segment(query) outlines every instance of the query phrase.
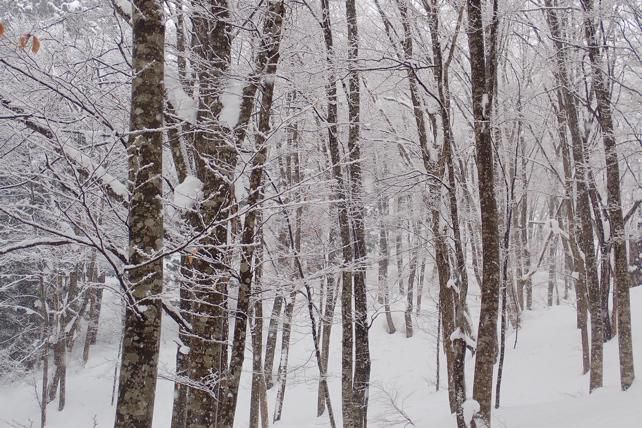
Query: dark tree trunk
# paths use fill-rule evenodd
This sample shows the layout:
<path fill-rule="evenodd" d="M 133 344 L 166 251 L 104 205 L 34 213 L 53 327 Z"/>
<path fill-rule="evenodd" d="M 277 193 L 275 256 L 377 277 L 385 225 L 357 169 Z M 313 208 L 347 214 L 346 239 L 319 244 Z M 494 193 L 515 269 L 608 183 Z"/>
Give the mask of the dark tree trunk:
<path fill-rule="evenodd" d="M 481 1 L 477 0 L 467 0 L 468 25 L 468 43 L 470 56 L 474 123 L 479 196 L 481 212 L 482 251 L 483 255 L 482 266 L 481 307 L 478 334 L 473 392 L 473 398 L 480 404 L 480 412 L 474 418 L 491 427 L 491 404 L 493 384 L 493 368 L 497 358 L 497 326 L 500 277 L 498 211 L 495 196 L 494 169 L 495 164 L 491 139 L 490 122 L 493 94 L 494 73 L 487 71 L 493 69 L 495 58 L 492 54 L 487 62 Z M 495 50 L 492 40 L 489 49 Z"/>
<path fill-rule="evenodd" d="M 360 145 L 360 83 L 358 67 L 359 47 L 358 24 L 355 0 L 346 0 L 346 11 L 348 47 L 348 114 L 349 118 L 348 145 L 350 163 L 348 168 L 350 177 L 351 189 L 351 204 L 350 215 L 353 229 L 354 241 L 354 259 L 356 267 L 354 273 L 354 315 L 355 319 L 354 330 L 355 359 L 353 385 L 353 421 L 355 428 L 365 428 L 367 424 L 370 372 L 371 366 L 369 344 L 368 304 L 367 297 L 366 272 L 365 210 L 362 198 L 362 179 Z"/>
<path fill-rule="evenodd" d="M 329 4 L 329 0 L 321 0 L 322 12 L 322 23 L 326 54 L 327 71 L 326 84 L 328 136 L 328 148 L 332 165 L 332 173 L 335 181 L 334 196 L 337 201 L 338 217 L 338 223 L 341 240 L 343 263 L 350 266 L 353 262 L 353 245 L 351 235 L 351 228 L 348 215 L 347 186 L 342 169 L 338 137 L 338 116 L 336 78 L 335 59 Z M 353 281 L 352 272 L 348 269 L 344 269 L 342 273 L 341 303 L 342 327 L 342 400 L 343 428 L 353 428 L 354 424 L 353 413 L 353 342 L 352 295 Z"/>
<path fill-rule="evenodd" d="M 223 396 L 225 405 L 221 408 L 219 418 L 221 427 L 232 428 L 234 421 L 240 380 L 245 354 L 248 315 L 250 311 L 250 299 L 253 273 L 251 269 L 254 249 L 257 209 L 253 208 L 245 216 L 241 242 L 243 250 L 241 256 L 239 291 L 235 316 L 234 334 L 229 374 Z M 250 207 L 254 207 L 259 203 L 262 193 L 263 167 L 267 159 L 267 147 L 266 140 L 270 130 L 270 117 L 274 87 L 274 79 L 266 79 L 263 84 L 261 107 L 259 118 L 258 131 L 255 136 L 255 142 L 257 153 L 253 158 L 250 179 L 250 188 L 246 204 Z M 267 54 L 267 66 L 265 72 L 267 76 L 275 75 L 279 56 L 280 37 L 285 9 L 284 1 L 276 0 L 269 3 L 268 17 L 264 29 L 264 34 L 271 34 L 271 39 L 262 45 Z"/>
<path fill-rule="evenodd" d="M 589 190 L 587 186 L 586 155 L 581 136 L 574 96 L 571 92 L 571 85 L 566 68 L 567 61 L 565 53 L 565 47 L 562 42 L 560 24 L 551 0 L 544 0 L 547 8 L 546 17 L 555 45 L 556 53 L 556 77 L 560 83 L 566 117 L 570 132 L 575 171 L 575 181 L 577 193 L 576 210 L 579 220 L 579 230 L 577 234 L 579 247 L 583 255 L 583 264 L 587 288 L 588 306 L 591 316 L 591 328 L 590 391 L 600 388 L 603 382 L 603 329 L 600 302 L 600 290 L 596 264 L 591 213 Z"/>
<path fill-rule="evenodd" d="M 615 285 L 617 296 L 617 320 L 620 366 L 620 377 L 622 390 L 627 390 L 635 379 L 632 342 L 628 267 L 627 260 L 624 222 L 622 211 L 619 165 L 612 114 L 611 101 L 602 67 L 595 26 L 591 15 L 595 12 L 592 0 L 583 0 L 582 4 L 587 14 L 584 19 L 584 28 L 592 67 L 593 87 L 597 101 L 598 117 L 602 133 L 606 159 L 607 177 L 608 209 L 611 226 L 611 240 L 614 251 L 615 265 Z"/>
<path fill-rule="evenodd" d="M 278 331 L 278 327 L 280 322 L 284 299 L 282 295 L 278 294 L 274 299 L 272 311 L 268 328 L 268 333 L 266 343 L 266 347 L 264 369 L 266 380 L 266 388 L 271 389 L 274 384 L 273 377 L 273 367 Z"/>
<path fill-rule="evenodd" d="M 127 282 L 129 291 L 125 318 L 115 428 L 150 428 L 152 424 L 161 327 L 161 305 L 160 294 L 163 288 L 163 258 L 151 259 L 163 249 L 162 170 L 162 134 L 164 61 L 164 36 L 165 32 L 162 6 L 156 0 L 134 0 L 132 10 L 133 42 L 132 66 L 133 72 L 130 128 L 132 135 L 128 144 L 130 190 L 131 194 L 128 223 L 130 256 Z"/>

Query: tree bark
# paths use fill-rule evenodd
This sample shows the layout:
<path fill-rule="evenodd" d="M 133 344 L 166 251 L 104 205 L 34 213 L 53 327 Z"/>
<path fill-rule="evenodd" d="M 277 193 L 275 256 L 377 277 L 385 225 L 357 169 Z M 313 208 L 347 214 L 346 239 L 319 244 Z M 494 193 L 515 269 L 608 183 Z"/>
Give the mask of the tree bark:
<path fill-rule="evenodd" d="M 329 0 L 321 0 L 322 14 L 322 24 L 326 55 L 327 71 L 326 84 L 328 139 L 328 148 L 332 165 L 332 173 L 335 181 L 334 196 L 337 201 L 338 219 L 338 224 L 341 240 L 343 261 L 345 266 L 342 272 L 341 304 L 342 324 L 342 356 L 341 360 L 342 400 L 343 428 L 353 428 L 354 424 L 353 415 L 353 344 L 352 293 L 353 281 L 352 272 L 346 267 L 353 263 L 353 246 L 348 216 L 347 185 L 343 175 L 338 138 L 338 113 L 336 79 L 335 58 L 329 4 Z"/>
<path fill-rule="evenodd" d="M 579 218 L 579 230 L 577 235 L 579 239 L 579 248 L 583 254 L 583 262 L 587 287 L 588 306 L 591 316 L 591 326 L 590 391 L 600 388 L 603 382 L 603 330 L 600 303 L 600 291 L 595 256 L 589 190 L 587 186 L 586 156 L 579 128 L 578 115 L 566 68 L 567 61 L 562 41 L 559 21 L 551 0 L 545 0 L 547 21 L 555 46 L 556 53 L 555 74 L 561 86 L 566 117 L 571 136 L 575 173 L 575 181 L 577 192 L 576 212 Z"/>
<path fill-rule="evenodd" d="M 475 423 L 491 425 L 491 407 L 493 376 L 493 369 L 497 356 L 497 326 L 500 277 L 498 212 L 495 196 L 494 171 L 494 160 L 490 128 L 494 75 L 487 72 L 487 67 L 492 70 L 495 59 L 492 55 L 487 62 L 481 4 L 481 0 L 467 0 L 468 22 L 468 41 L 471 67 L 472 95 L 479 196 L 481 209 L 482 252 L 483 256 L 482 266 L 481 307 L 478 334 L 473 392 L 473 398 L 479 403 L 480 411 L 474 418 Z M 494 49 L 491 44 L 490 51 Z"/>
<path fill-rule="evenodd" d="M 153 415 L 161 326 L 161 305 L 160 294 L 163 288 L 163 261 L 155 256 L 163 249 L 162 170 L 162 136 L 164 59 L 164 39 L 165 31 L 162 6 L 156 0 L 134 0 L 132 9 L 133 47 L 132 61 L 133 71 L 130 128 L 132 132 L 128 145 L 130 188 L 131 200 L 129 206 L 129 229 L 130 267 L 127 272 L 132 301 L 127 301 L 115 425 L 116 428 L 151 428 Z"/>
<path fill-rule="evenodd" d="M 608 209 L 611 226 L 611 242 L 614 250 L 615 266 L 615 275 L 617 298 L 617 317 L 621 388 L 626 391 L 635 379 L 632 341 L 629 285 L 629 277 L 627 261 L 624 221 L 622 211 L 619 166 L 615 137 L 610 96 L 606 84 L 600 56 L 594 21 L 592 16 L 594 9 L 592 0 L 581 0 L 586 13 L 584 20 L 584 29 L 592 67 L 593 89 L 596 96 L 599 122 L 601 127 L 606 159 L 607 177 Z"/>
<path fill-rule="evenodd" d="M 280 37 L 285 10 L 285 6 L 283 0 L 276 0 L 269 3 L 268 17 L 264 29 L 264 34 L 270 34 L 271 38 L 268 43 L 264 43 L 263 47 L 267 52 L 267 66 L 264 73 L 271 78 L 264 80 L 263 86 L 261 107 L 259 118 L 258 131 L 255 136 L 255 144 L 258 151 L 253 158 L 250 179 L 250 188 L 246 203 L 251 209 L 246 213 L 243 229 L 241 243 L 243 249 L 241 256 L 239 292 L 235 314 L 235 321 L 231 360 L 229 365 L 230 369 L 223 398 L 225 406 L 220 410 L 220 426 L 229 428 L 233 426 L 241 374 L 245 355 L 245 350 L 248 314 L 250 310 L 250 299 L 253 273 L 251 268 L 253 259 L 257 211 L 256 205 L 260 202 L 264 165 L 267 160 L 268 147 L 265 141 L 270 131 L 270 117 L 275 81 L 271 76 L 275 75 L 279 56 Z"/>

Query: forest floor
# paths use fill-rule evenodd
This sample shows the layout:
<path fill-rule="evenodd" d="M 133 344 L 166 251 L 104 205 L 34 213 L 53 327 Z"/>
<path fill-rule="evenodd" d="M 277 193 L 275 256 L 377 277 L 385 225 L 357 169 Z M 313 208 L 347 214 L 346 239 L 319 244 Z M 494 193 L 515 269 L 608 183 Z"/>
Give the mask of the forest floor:
<path fill-rule="evenodd" d="M 493 427 L 502 428 L 630 428 L 639 427 L 642 419 L 642 287 L 631 290 L 634 344 L 638 379 L 627 393 L 620 392 L 617 338 L 605 344 L 604 388 L 588 395 L 588 376 L 581 375 L 581 351 L 573 300 L 562 301 L 560 305 L 547 308 L 544 302 L 545 276 L 535 275 L 535 310 L 524 313 L 515 349 L 515 331 L 511 328 L 508 334 L 501 407 L 494 412 Z M 444 355 L 440 352 L 440 389 L 436 392 L 436 316 L 434 298 L 435 290 L 425 286 L 422 313 L 417 319 L 414 338 L 405 338 L 402 296 L 394 305 L 398 310 L 394 315 L 397 332 L 391 336 L 385 330 L 385 316 L 376 316 L 371 329 L 372 383 L 370 394 L 369 425 L 373 427 L 405 426 L 447 428 L 457 426 L 448 411 Z M 57 412 L 57 401 L 48 406 L 47 427 L 55 428 L 113 427 L 112 389 L 118 354 L 121 308 L 113 294 L 106 292 L 98 340 L 86 367 L 82 367 L 82 343 L 78 343 L 70 356 L 67 386 L 67 403 L 63 412 Z M 313 345 L 303 306 L 298 312 L 293 330 L 289 371 L 282 420 L 273 426 L 285 428 L 329 427 L 327 414 L 316 419 L 317 370 L 312 351 Z M 37 372 L 14 381 L 0 380 L 0 427 L 35 427 L 40 425 L 38 402 L 41 374 Z M 173 391 L 172 377 L 176 348 L 176 328 L 171 320 L 165 319 L 163 329 L 160 371 L 153 427 L 170 428 Z M 334 325 L 330 366 L 330 387 L 335 415 L 340 419 L 340 326 Z M 236 421 L 238 428 L 247 426 L 249 407 L 249 380 L 250 358 L 246 358 Z M 472 288 L 470 298 L 473 319 L 476 323 L 479 291 Z M 468 357 L 467 363 L 468 395 L 472 392 L 473 361 Z M 270 413 L 274 406 L 276 391 L 275 387 L 269 393 Z M 272 309 L 266 305 L 265 314 Z"/>

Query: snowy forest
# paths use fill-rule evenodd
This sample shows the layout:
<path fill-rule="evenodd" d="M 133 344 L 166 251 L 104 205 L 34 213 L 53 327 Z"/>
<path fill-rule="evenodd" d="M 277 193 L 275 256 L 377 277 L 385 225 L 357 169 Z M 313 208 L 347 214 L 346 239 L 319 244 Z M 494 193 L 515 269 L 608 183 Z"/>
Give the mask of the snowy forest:
<path fill-rule="evenodd" d="M 0 0 L 0 427 L 230 428 L 235 427 L 635 428 L 642 419 L 642 385 L 634 376 L 642 361 L 642 3 L 631 0 Z"/>

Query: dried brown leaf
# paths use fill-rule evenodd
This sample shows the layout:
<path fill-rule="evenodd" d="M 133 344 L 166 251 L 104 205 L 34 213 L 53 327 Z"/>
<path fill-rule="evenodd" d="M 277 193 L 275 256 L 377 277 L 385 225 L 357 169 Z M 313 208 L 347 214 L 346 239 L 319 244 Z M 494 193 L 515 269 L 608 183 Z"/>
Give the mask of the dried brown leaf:
<path fill-rule="evenodd" d="M 34 54 L 37 54 L 41 46 L 41 44 L 39 38 L 35 36 L 33 36 L 32 41 L 32 49 L 31 49 Z"/>
<path fill-rule="evenodd" d="M 27 45 L 28 41 L 31 36 L 29 33 L 25 33 L 20 36 L 18 44 L 19 48 L 24 49 Z"/>

